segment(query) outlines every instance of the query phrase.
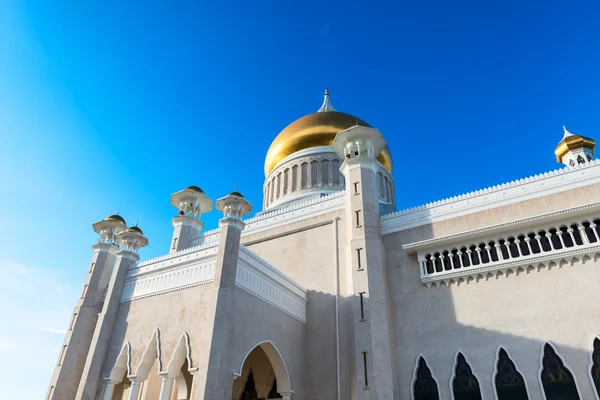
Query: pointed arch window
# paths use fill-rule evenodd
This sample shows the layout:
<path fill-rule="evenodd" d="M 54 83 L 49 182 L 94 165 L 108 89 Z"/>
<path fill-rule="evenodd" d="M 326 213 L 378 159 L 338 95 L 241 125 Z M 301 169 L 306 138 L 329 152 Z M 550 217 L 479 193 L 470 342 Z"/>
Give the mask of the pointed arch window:
<path fill-rule="evenodd" d="M 432 374 L 423 357 L 420 357 L 418 363 L 416 375 L 416 379 L 413 386 L 414 400 L 439 400 L 439 394 L 437 384 L 435 380 L 432 376 Z"/>
<path fill-rule="evenodd" d="M 595 338 L 593 343 L 592 364 L 591 373 L 594 385 L 597 393 L 600 397 L 600 340 L 597 338 Z"/>
<path fill-rule="evenodd" d="M 503 348 L 500 348 L 498 355 L 497 368 L 497 372 L 495 377 L 496 393 L 497 391 L 498 400 L 528 400 L 528 396 L 523 376 L 518 371 L 515 365 Z"/>
<path fill-rule="evenodd" d="M 542 361 L 543 368 L 541 374 L 541 378 L 543 387 L 547 400 L 564 400 L 562 399 L 576 400 L 580 399 L 573 376 L 569 370 L 565 366 L 562 360 L 547 342 L 544 347 L 544 353 Z"/>
<path fill-rule="evenodd" d="M 482 400 L 479 384 L 477 378 L 474 376 L 470 367 L 462 353 L 458 353 L 455 370 L 455 376 L 453 380 L 453 384 L 454 400 Z"/>
<path fill-rule="evenodd" d="M 577 160 L 578 164 L 582 164 L 585 163 L 585 159 L 580 155 L 578 155 Z"/>

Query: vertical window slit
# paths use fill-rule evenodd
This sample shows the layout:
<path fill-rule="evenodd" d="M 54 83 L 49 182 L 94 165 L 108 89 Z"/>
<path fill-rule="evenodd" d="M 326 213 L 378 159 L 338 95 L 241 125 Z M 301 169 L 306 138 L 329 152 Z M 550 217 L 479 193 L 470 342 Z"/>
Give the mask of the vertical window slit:
<path fill-rule="evenodd" d="M 365 320 L 364 313 L 364 296 L 365 292 L 361 292 L 359 293 L 360 299 L 360 309 L 361 321 L 363 321 Z"/>
<path fill-rule="evenodd" d="M 357 251 L 357 264 L 358 268 L 357 270 L 361 271 L 363 270 L 362 266 L 361 255 L 362 248 L 359 248 L 355 251 Z"/>
<path fill-rule="evenodd" d="M 356 227 L 360 227 L 361 226 L 360 223 L 360 214 L 361 210 L 357 210 L 356 212 L 355 210 L 356 218 Z"/>
<path fill-rule="evenodd" d="M 368 381 L 367 362 L 367 354 L 366 352 L 362 352 L 363 359 L 364 377 L 364 385 L 366 389 L 368 386 Z"/>

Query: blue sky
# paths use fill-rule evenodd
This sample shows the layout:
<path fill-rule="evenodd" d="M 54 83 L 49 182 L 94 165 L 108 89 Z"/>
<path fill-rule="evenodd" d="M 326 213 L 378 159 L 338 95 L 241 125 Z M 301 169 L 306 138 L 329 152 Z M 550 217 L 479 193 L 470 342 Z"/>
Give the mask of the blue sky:
<path fill-rule="evenodd" d="M 119 210 L 131 225 L 137 220 L 152 244 L 141 252 L 142 259 L 166 253 L 172 232 L 169 194 L 195 183 L 214 199 L 238 187 L 259 211 L 262 202 L 263 160 L 271 141 L 288 123 L 319 108 L 324 87 L 329 85 L 335 108 L 356 115 L 382 131 L 394 156 L 398 209 L 413 206 L 558 168 L 553 153 L 565 123 L 572 132 L 600 138 L 600 101 L 600 3 L 591 1 L 543 1 L 265 2 L 95 2 L 3 0 L 0 6 L 0 245 L 0 328 L 0 355 L 19 364 L 0 363 L 0 374 L 14 383 L 27 381 L 25 389 L 17 384 L 1 388 L 0 397 L 14 398 L 13 388 L 19 388 L 19 398 L 43 398 L 65 330 L 97 238 L 90 224 Z M 205 216 L 207 230 L 216 227 L 217 211 Z M 35 369 L 35 379 L 20 372 Z"/>

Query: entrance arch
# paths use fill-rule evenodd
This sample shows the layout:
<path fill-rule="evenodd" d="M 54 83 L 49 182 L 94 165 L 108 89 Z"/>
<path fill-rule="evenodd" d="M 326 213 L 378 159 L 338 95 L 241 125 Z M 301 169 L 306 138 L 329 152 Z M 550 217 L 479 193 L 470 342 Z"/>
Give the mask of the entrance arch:
<path fill-rule="evenodd" d="M 233 381 L 232 400 L 246 400 L 243 396 L 250 398 L 256 396 L 256 398 L 274 399 L 281 398 L 285 400 L 291 399 L 292 392 L 289 375 L 287 367 L 280 352 L 271 341 L 265 341 L 256 345 L 245 355 L 238 372 L 233 372 L 238 378 Z M 248 394 L 251 392 L 257 394 Z"/>

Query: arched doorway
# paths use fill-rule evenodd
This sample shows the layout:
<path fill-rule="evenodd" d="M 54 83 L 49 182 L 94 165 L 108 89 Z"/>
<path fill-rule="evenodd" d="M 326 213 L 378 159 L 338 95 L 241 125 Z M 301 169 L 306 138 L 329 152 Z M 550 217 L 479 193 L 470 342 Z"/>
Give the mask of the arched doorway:
<path fill-rule="evenodd" d="M 291 394 L 287 369 L 280 354 L 271 342 L 263 342 L 252 349 L 244 358 L 239 374 L 238 378 L 234 380 L 232 391 L 232 400 L 254 400 L 281 399 L 286 400 L 290 399 Z"/>

